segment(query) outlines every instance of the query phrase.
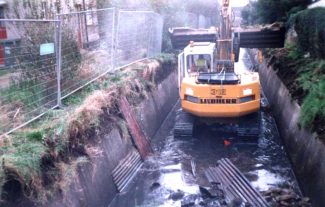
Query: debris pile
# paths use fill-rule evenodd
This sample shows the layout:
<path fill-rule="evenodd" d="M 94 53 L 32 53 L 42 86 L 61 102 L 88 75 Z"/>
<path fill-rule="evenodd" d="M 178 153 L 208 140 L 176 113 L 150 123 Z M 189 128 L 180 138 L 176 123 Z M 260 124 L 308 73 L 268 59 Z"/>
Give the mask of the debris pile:
<path fill-rule="evenodd" d="M 295 193 L 292 189 L 272 188 L 271 189 L 262 193 L 268 202 L 272 203 L 272 206 L 285 206 L 306 207 L 310 207 L 312 206 L 309 198 L 304 198 Z"/>
<path fill-rule="evenodd" d="M 181 207 L 193 207 L 197 206 L 212 207 L 227 207 L 227 204 L 225 200 L 224 193 L 221 189 L 220 189 L 218 184 L 212 184 L 212 187 L 208 188 L 200 186 L 199 187 L 199 193 L 195 194 L 187 194 L 181 190 L 178 190 L 174 192 L 171 192 L 168 198 L 174 201 L 180 201 L 181 203 Z M 157 183 L 155 183 L 151 186 L 157 186 Z M 158 188 L 161 187 L 159 183 Z"/>

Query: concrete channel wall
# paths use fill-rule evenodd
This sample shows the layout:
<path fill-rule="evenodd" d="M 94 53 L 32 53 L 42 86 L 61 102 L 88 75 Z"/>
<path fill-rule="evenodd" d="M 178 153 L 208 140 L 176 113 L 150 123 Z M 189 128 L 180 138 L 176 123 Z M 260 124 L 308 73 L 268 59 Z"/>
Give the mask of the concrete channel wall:
<path fill-rule="evenodd" d="M 142 102 L 141 106 L 138 110 L 138 119 L 141 120 L 141 125 L 148 137 L 153 137 L 156 133 L 167 116 L 168 114 L 174 106 L 178 98 L 177 78 L 177 74 L 176 70 L 170 74 L 162 83 L 158 85 L 156 90 L 150 94 L 150 98 Z"/>
<path fill-rule="evenodd" d="M 73 184 L 66 197 L 49 205 L 54 207 L 59 206 L 66 206 L 73 207 L 86 206 L 107 207 L 117 193 L 118 193 L 115 185 L 113 181 L 112 172 L 114 168 L 118 165 L 119 161 L 126 157 L 126 155 L 134 149 L 134 147 L 131 140 L 122 138 L 117 127 L 110 128 L 112 127 L 103 126 L 107 122 L 103 121 L 98 137 L 99 142 L 97 151 L 100 152 L 97 157 L 94 158 L 89 165 L 80 167 L 79 170 L 78 176 L 74 179 Z M 138 119 L 141 123 L 146 134 L 151 138 L 156 132 L 176 102 L 178 97 L 176 70 L 175 69 L 160 83 L 154 91 L 150 93 L 148 98 L 142 102 L 136 111 L 138 115 Z"/>
<path fill-rule="evenodd" d="M 284 140 L 285 145 L 301 188 L 307 196 L 311 198 L 313 206 L 324 207 L 325 205 L 325 145 L 319 140 L 314 137 L 309 131 L 302 129 L 298 126 L 300 113 L 301 109 L 297 102 L 292 100 L 288 90 L 277 75 L 273 68 L 267 65 L 266 60 L 258 67 L 263 90 L 271 105 L 272 111 L 275 117 L 280 133 Z M 254 65 L 257 65 L 256 52 L 253 50 L 248 50 L 250 58 Z"/>

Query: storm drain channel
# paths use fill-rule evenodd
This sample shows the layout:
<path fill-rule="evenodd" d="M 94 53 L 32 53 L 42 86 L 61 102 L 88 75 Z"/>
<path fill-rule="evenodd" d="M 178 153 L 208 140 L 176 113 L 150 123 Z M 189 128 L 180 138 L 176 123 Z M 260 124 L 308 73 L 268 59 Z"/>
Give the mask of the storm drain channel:
<path fill-rule="evenodd" d="M 121 160 L 117 166 L 113 171 L 112 176 L 113 176 L 113 180 L 119 192 L 123 192 L 127 187 L 128 185 L 133 179 L 136 175 L 138 171 L 142 166 L 143 163 L 140 155 L 137 150 L 133 150 L 122 160 Z"/>
<path fill-rule="evenodd" d="M 248 203 L 252 206 L 257 207 L 267 207 L 269 206 L 267 202 L 260 193 L 253 188 L 250 183 L 239 170 L 238 168 L 234 166 L 229 159 L 222 159 L 217 162 L 218 163 L 217 167 L 211 167 L 206 170 L 205 174 L 208 179 L 210 183 L 215 183 L 220 184 L 223 191 L 225 195 L 225 198 L 228 203 L 236 199 L 240 199 L 246 203 Z"/>

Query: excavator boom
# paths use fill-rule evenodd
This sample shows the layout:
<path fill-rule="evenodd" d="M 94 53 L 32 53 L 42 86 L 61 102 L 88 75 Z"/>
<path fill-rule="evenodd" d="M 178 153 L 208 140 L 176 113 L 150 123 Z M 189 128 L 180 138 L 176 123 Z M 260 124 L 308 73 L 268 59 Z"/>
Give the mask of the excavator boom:
<path fill-rule="evenodd" d="M 231 55 L 233 54 L 236 62 L 238 61 L 239 53 L 239 48 L 256 48 L 260 49 L 265 48 L 280 48 L 284 47 L 285 35 L 285 26 L 281 23 L 275 23 L 261 27 L 259 26 L 247 28 L 233 28 L 231 24 L 233 20 L 231 8 L 229 4 L 229 0 L 223 0 L 220 12 L 221 19 L 219 29 L 214 28 L 206 29 L 180 28 L 174 28 L 169 30 L 173 47 L 175 49 L 184 49 L 191 41 L 198 42 L 217 42 L 218 53 L 216 58 L 220 60 L 228 60 L 232 59 Z"/>

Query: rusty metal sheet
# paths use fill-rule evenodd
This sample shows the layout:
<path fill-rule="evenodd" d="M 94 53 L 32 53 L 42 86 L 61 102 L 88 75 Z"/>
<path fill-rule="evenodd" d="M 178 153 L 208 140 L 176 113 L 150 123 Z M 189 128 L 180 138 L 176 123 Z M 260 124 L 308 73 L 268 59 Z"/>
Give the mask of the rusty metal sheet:
<path fill-rule="evenodd" d="M 129 103 L 125 97 L 122 97 L 120 103 L 120 108 L 123 115 L 126 120 L 133 140 L 143 160 L 144 159 L 148 156 L 148 155 L 152 153 L 152 149 L 149 140 L 146 136 L 138 122 L 138 121 L 135 114 L 131 108 Z"/>

